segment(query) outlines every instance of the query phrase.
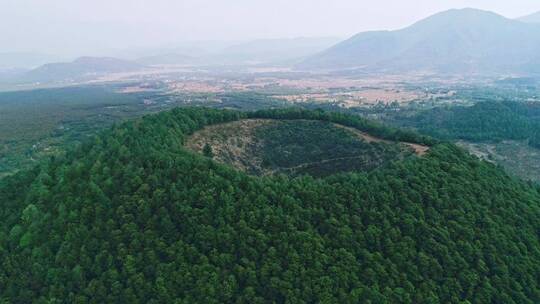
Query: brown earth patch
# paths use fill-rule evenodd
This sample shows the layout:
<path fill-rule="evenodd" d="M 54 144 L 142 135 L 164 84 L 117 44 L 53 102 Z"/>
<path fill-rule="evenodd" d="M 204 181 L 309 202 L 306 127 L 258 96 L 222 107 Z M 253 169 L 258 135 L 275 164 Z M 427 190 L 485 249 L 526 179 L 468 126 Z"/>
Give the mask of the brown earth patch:
<path fill-rule="evenodd" d="M 202 154 L 206 143 L 212 148 L 213 155 L 213 159 L 221 163 L 228 164 L 236 168 L 249 174 L 262 176 L 269 175 L 282 171 L 293 171 L 296 169 L 310 166 L 317 163 L 306 163 L 292 168 L 282 168 L 278 170 L 263 167 L 263 158 L 261 154 L 263 143 L 262 139 L 258 139 L 256 135 L 256 130 L 261 127 L 264 127 L 280 123 L 280 120 L 268 119 L 244 119 L 238 121 L 208 126 L 196 132 L 188 138 L 185 147 L 192 151 Z M 417 144 L 402 142 L 395 142 L 376 137 L 354 128 L 345 126 L 338 124 L 333 124 L 333 126 L 344 129 L 368 143 L 401 144 L 403 151 L 410 151 L 419 156 L 423 156 L 429 151 L 429 147 Z M 343 160 L 347 158 L 336 158 L 322 161 L 318 163 L 323 164 L 334 161 Z M 348 157 L 352 160 L 359 157 Z"/>
<path fill-rule="evenodd" d="M 277 120 L 267 119 L 245 119 L 243 120 L 208 126 L 194 133 L 188 140 L 185 146 L 190 150 L 200 153 L 202 153 L 204 146 L 207 144 L 211 146 L 216 161 L 223 163 L 227 163 L 245 172 L 253 174 L 260 174 L 262 170 L 262 158 L 255 153 L 263 143 L 255 137 L 255 130 L 259 127 L 277 123 Z"/>

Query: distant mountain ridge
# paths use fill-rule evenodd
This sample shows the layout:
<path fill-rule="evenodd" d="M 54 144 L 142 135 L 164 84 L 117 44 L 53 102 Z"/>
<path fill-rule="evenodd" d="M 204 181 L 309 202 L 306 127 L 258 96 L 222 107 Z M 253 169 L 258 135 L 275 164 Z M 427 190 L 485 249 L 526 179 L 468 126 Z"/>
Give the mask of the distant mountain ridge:
<path fill-rule="evenodd" d="M 60 56 L 46 54 L 26 52 L 0 52 L 0 69 L 31 69 L 50 62 L 63 60 Z"/>
<path fill-rule="evenodd" d="M 540 72 L 540 25 L 526 23 L 509 19 L 491 12 L 474 9 L 455 9 L 436 14 L 401 30 L 391 31 L 377 31 L 360 33 L 349 39 L 303 61 L 298 67 L 305 69 L 327 69 L 331 70 L 350 69 L 361 69 L 369 71 L 396 72 L 419 71 L 431 71 L 441 73 L 465 73 Z"/>
<path fill-rule="evenodd" d="M 239 62 L 246 62 L 253 61 L 264 62 L 285 61 L 293 59 L 301 59 L 305 57 L 311 56 L 326 49 L 339 42 L 340 39 L 333 37 L 299 37 L 301 38 L 281 39 L 263 39 L 250 41 L 233 45 L 221 51 L 216 57 L 226 61 Z"/>
<path fill-rule="evenodd" d="M 143 57 L 136 60 L 137 63 L 145 65 L 181 65 L 198 63 L 200 60 L 194 57 L 176 53 L 165 53 L 167 54 L 162 54 L 150 56 Z"/>
<path fill-rule="evenodd" d="M 333 37 L 301 37 L 297 38 L 271 39 L 262 39 L 239 42 L 235 42 L 213 51 L 201 51 L 195 54 L 181 50 L 169 50 L 143 56 L 134 61 L 146 65 L 215 65 L 270 64 L 292 62 L 298 62 L 309 56 L 313 55 L 324 50 L 341 41 L 341 39 Z"/>
<path fill-rule="evenodd" d="M 540 11 L 529 15 L 528 15 L 518 18 L 517 20 L 528 23 L 540 23 Z"/>
<path fill-rule="evenodd" d="M 80 79 L 85 77 L 108 73 L 115 73 L 135 71 L 145 67 L 142 65 L 131 61 L 110 57 L 81 57 L 71 62 L 51 63 L 43 65 L 24 74 L 22 78 L 23 81 L 50 82 L 73 80 Z"/>

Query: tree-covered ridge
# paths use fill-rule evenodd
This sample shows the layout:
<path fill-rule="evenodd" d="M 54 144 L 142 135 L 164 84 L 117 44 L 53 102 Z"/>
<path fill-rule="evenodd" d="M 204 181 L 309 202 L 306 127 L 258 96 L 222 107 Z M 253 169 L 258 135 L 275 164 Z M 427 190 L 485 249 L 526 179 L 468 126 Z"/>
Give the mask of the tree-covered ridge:
<path fill-rule="evenodd" d="M 300 119 L 317 120 L 331 122 L 360 130 L 368 133 L 374 136 L 387 140 L 399 142 L 406 142 L 431 146 L 437 143 L 436 139 L 426 136 L 422 136 L 417 133 L 406 130 L 388 127 L 377 122 L 369 120 L 353 115 L 337 112 L 331 112 L 320 110 L 309 110 L 298 108 L 287 108 L 283 109 L 276 109 L 260 110 L 253 112 L 247 114 L 249 118 L 293 119 Z"/>
<path fill-rule="evenodd" d="M 182 109 L 151 116 L 114 127 L 82 146 L 32 171 L 25 171 L 0 181 L 0 263 L 0 298 L 5 302 L 26 303 L 427 303 L 538 303 L 540 299 L 540 244 L 538 234 L 540 227 L 540 190 L 509 177 L 498 168 L 474 158 L 452 145 L 442 144 L 433 147 L 426 157 L 409 159 L 370 173 L 336 175 L 325 179 L 276 177 L 254 178 L 185 150 L 183 144 L 186 136 L 205 125 L 236 120 L 247 116 L 238 112 L 201 109 Z"/>
<path fill-rule="evenodd" d="M 421 132 L 441 138 L 454 139 L 462 139 L 476 141 L 496 141 L 508 139 L 513 140 L 529 140 L 532 146 L 540 146 L 537 139 L 540 132 L 540 103 L 534 102 L 494 101 L 481 101 L 470 107 L 441 107 L 422 112 L 418 115 L 412 118 L 403 118 L 406 124 L 418 128 Z"/>

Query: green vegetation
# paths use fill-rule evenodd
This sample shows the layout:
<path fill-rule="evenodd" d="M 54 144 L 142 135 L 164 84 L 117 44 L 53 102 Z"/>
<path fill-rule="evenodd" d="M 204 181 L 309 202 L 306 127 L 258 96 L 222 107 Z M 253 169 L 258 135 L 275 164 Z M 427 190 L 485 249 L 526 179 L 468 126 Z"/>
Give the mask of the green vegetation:
<path fill-rule="evenodd" d="M 531 145 L 533 147 L 540 149 L 540 128 L 537 129 L 534 134 L 533 133 L 531 137 L 529 140 L 529 145 Z"/>
<path fill-rule="evenodd" d="M 309 174 L 313 176 L 326 176 L 340 172 L 359 171 L 366 171 L 377 167 L 385 163 L 402 157 L 402 150 L 397 144 L 375 143 L 368 143 L 350 131 L 336 126 L 328 122 L 314 121 L 280 121 L 280 123 L 266 125 L 256 130 L 256 135 L 262 142 L 259 153 L 262 157 L 262 163 L 264 167 L 275 172 L 282 172 L 294 175 Z"/>
<path fill-rule="evenodd" d="M 371 135 L 387 140 L 399 142 L 404 142 L 422 144 L 429 146 L 436 144 L 437 140 L 427 136 L 423 136 L 413 132 L 401 129 L 387 127 L 379 123 L 358 117 L 338 112 L 328 112 L 321 110 L 317 110 L 313 111 L 299 108 L 290 109 L 274 109 L 260 110 L 252 113 L 248 113 L 248 117 L 253 118 L 289 119 L 296 119 L 317 120 L 335 123 L 369 133 Z"/>
<path fill-rule="evenodd" d="M 115 126 L 82 145 L 37 167 L 0 180 L 0 297 L 3 302 L 24 303 L 443 303 L 540 303 L 540 196 L 539 189 L 509 177 L 495 166 L 478 160 L 451 144 L 436 144 L 425 157 L 408 158 L 368 173 L 340 174 L 321 179 L 309 177 L 253 177 L 186 150 L 183 145 L 189 135 L 207 125 L 234 121 L 248 117 L 338 119 L 344 124 L 357 124 L 395 138 L 405 134 L 358 118 L 341 114 L 288 110 L 247 113 L 190 108 L 161 113 Z"/>
<path fill-rule="evenodd" d="M 0 176 L 35 165 L 39 160 L 58 153 L 67 147 L 75 145 L 99 130 L 123 119 L 137 116 L 149 111 L 135 95 L 117 94 L 105 88 L 91 87 L 77 87 L 74 88 L 53 89 L 0 93 Z"/>
<path fill-rule="evenodd" d="M 206 157 L 213 158 L 214 154 L 213 156 L 213 151 L 210 145 L 209 144 L 205 144 L 204 148 L 203 149 L 203 155 Z"/>
<path fill-rule="evenodd" d="M 295 109 L 281 109 L 261 110 L 245 114 L 249 119 L 207 128 L 191 137 L 187 143 L 188 148 L 203 154 L 211 147 L 217 161 L 229 164 L 250 174 L 263 175 L 282 173 L 292 176 L 307 174 L 317 177 L 328 176 L 339 172 L 360 171 L 368 171 L 394 160 L 398 160 L 412 154 L 414 148 L 406 143 L 434 144 L 434 139 L 391 128 L 354 116 L 321 111 L 310 111 L 297 108 Z M 381 137 L 366 136 L 361 131 L 376 135 Z"/>
<path fill-rule="evenodd" d="M 288 105 L 285 101 L 280 100 L 272 98 L 267 95 L 254 92 L 237 92 L 235 93 L 223 93 L 216 96 L 217 100 L 219 100 L 219 104 L 212 105 L 212 107 L 216 108 L 237 109 L 235 110 L 253 111 L 262 109 L 267 108 L 284 107 Z M 204 106 L 208 106 L 208 104 L 204 104 Z"/>
<path fill-rule="evenodd" d="M 48 157 L 62 153 L 67 148 L 73 146 L 112 124 L 179 106 L 209 106 L 217 108 L 230 108 L 246 110 L 256 110 L 269 107 L 283 106 L 283 102 L 279 102 L 265 95 L 248 92 L 242 93 L 179 95 L 165 94 L 159 91 L 151 93 L 122 94 L 114 92 L 122 86 L 87 86 L 0 93 L 0 177 L 11 174 L 18 170 L 31 167 Z"/>
<path fill-rule="evenodd" d="M 477 99 L 484 100 L 469 106 L 441 106 L 421 111 L 404 111 L 388 116 L 387 122 L 404 127 L 413 128 L 420 132 L 445 140 L 465 140 L 464 146 L 471 148 L 473 153 L 502 165 L 509 172 L 525 179 L 536 181 L 540 181 L 540 171 L 537 166 L 540 143 L 540 102 L 527 101 L 536 91 L 530 92 L 526 99 L 506 100 L 506 96 L 511 93 L 503 89 L 494 91 L 487 91 L 482 99 L 482 92 L 473 91 L 466 93 Z M 521 146 L 529 144 L 530 148 Z"/>
<path fill-rule="evenodd" d="M 367 171 L 380 166 L 388 162 L 401 159 L 413 153 L 412 149 L 396 143 L 383 141 L 368 143 L 361 132 L 328 122 L 308 120 L 247 119 L 209 127 L 196 133 L 188 139 L 186 146 L 191 150 L 198 152 L 208 157 L 213 157 L 217 162 L 225 163 L 252 175 L 267 175 L 283 173 L 292 176 L 307 174 L 317 177 L 328 176 L 339 172 L 362 171 Z"/>
<path fill-rule="evenodd" d="M 540 103 L 534 102 L 529 103 L 508 101 L 504 102 L 494 101 L 491 102 L 485 101 L 476 104 L 470 107 L 440 107 L 430 110 L 421 112 L 415 116 L 402 118 L 401 124 L 411 126 L 416 128 L 421 132 L 445 139 L 462 139 L 474 141 L 526 140 L 531 138 L 533 143 L 540 129 Z"/>
<path fill-rule="evenodd" d="M 527 141 L 505 140 L 498 142 L 473 142 L 459 141 L 457 144 L 469 150 L 472 154 L 488 161 L 493 162 L 503 167 L 509 173 L 522 179 L 536 182 L 540 182 L 540 149 L 532 147 Z"/>

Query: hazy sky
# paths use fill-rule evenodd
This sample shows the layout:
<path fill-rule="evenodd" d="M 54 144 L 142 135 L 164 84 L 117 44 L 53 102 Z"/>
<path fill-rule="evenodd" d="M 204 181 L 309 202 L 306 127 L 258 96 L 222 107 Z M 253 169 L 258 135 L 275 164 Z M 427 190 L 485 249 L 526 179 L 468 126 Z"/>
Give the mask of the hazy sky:
<path fill-rule="evenodd" d="M 394 29 L 401 28 L 439 11 L 454 8 L 472 7 L 493 11 L 512 18 L 535 12 L 540 10 L 540 0 L 374 0 L 144 0 L 0 0 L 0 52 L 25 51 L 56 53 L 90 53 L 100 50 L 138 47 L 173 46 L 184 40 L 245 40 L 259 38 L 272 38 L 310 36 L 330 36 L 347 37 L 361 31 L 380 29 Z"/>

